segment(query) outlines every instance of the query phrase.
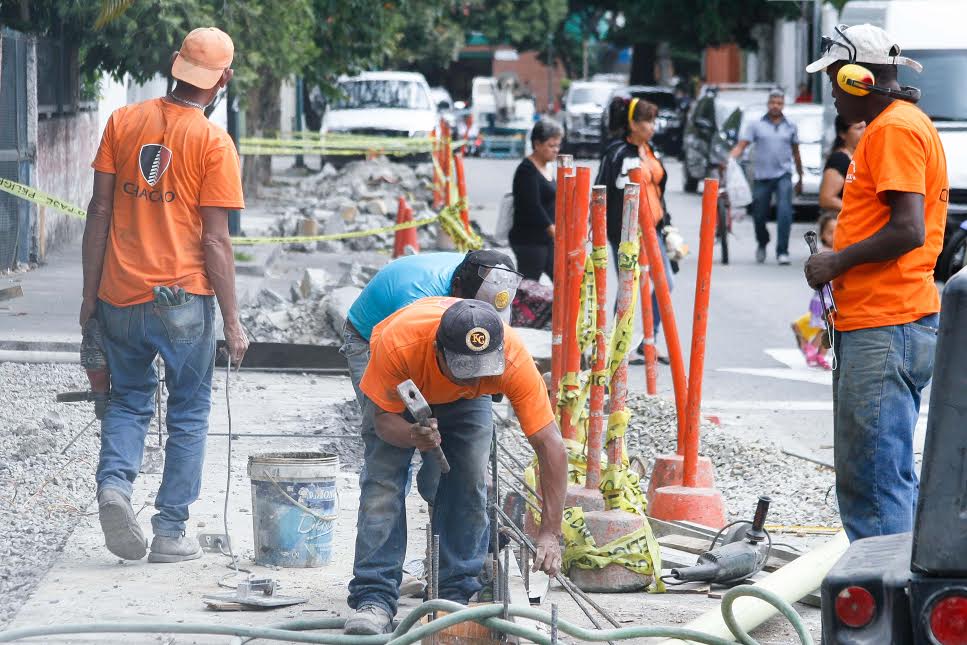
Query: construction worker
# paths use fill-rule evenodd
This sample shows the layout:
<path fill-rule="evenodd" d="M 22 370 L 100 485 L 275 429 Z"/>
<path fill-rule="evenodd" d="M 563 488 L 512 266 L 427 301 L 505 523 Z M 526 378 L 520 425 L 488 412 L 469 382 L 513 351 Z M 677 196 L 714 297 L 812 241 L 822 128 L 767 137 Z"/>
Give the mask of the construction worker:
<path fill-rule="evenodd" d="M 83 298 L 79 319 L 82 327 L 94 316 L 103 331 L 103 347 L 111 377 L 111 395 L 101 426 L 101 451 L 96 473 L 100 522 L 108 549 L 119 558 L 137 560 L 145 556 L 146 541 L 129 501 L 141 464 L 144 441 L 152 415 L 158 382 L 153 364 L 158 354 L 164 359 L 168 409 L 164 475 L 154 503 L 158 513 L 151 518 L 153 533 L 149 562 L 174 562 L 201 557 L 198 541 L 185 535 L 189 506 L 199 495 L 210 409 L 215 352 L 215 297 L 221 311 L 226 342 L 232 363 L 239 364 L 249 344 L 237 314 L 233 252 L 228 230 L 228 210 L 244 208 L 238 154 L 227 132 L 208 121 L 203 111 L 232 78 L 233 43 L 228 35 L 213 27 L 193 30 L 173 57 L 171 72 L 177 83 L 167 96 L 120 108 L 109 119 L 93 164 L 95 178 L 83 239 Z"/>
<path fill-rule="evenodd" d="M 811 255 L 804 268 L 807 281 L 814 289 L 831 282 L 835 309 L 832 328 L 834 370 L 833 381 L 834 451 L 837 496 L 844 527 L 851 540 L 912 530 L 919 485 L 914 462 L 913 437 L 918 418 L 922 392 L 932 375 L 941 300 L 932 273 L 943 242 L 949 184 L 944 148 L 931 120 L 916 105 L 920 90 L 898 85 L 898 64 L 920 71 L 922 65 L 901 55 L 900 46 L 881 28 L 865 24 L 836 28 L 834 36 L 823 39 L 824 55 L 806 68 L 809 73 L 827 71 L 838 114 L 846 123 L 867 123 L 848 167 L 832 251 Z"/>
<path fill-rule="evenodd" d="M 365 396 L 358 387 L 370 359 L 370 337 L 375 326 L 395 312 L 421 298 L 435 296 L 451 296 L 461 298 L 474 298 L 488 302 L 495 307 L 505 320 L 509 320 L 511 305 L 521 278 L 512 259 L 504 253 L 491 250 L 475 250 L 465 254 L 448 252 L 419 254 L 398 258 L 382 268 L 363 290 L 350 309 L 343 330 L 344 344 L 340 351 L 346 357 L 352 382 L 361 410 L 364 406 Z M 426 501 L 432 505 L 440 473 L 434 461 L 428 460 L 421 465 L 417 479 L 418 490 Z"/>
<path fill-rule="evenodd" d="M 549 402 L 544 381 L 519 337 L 488 303 L 476 300 L 435 297 L 422 299 L 398 311 L 375 327 L 371 339 L 371 360 L 359 386 L 366 397 L 362 430 L 365 447 L 364 466 L 361 473 L 354 570 L 348 603 L 356 611 L 346 624 L 346 634 L 368 635 L 388 632 L 396 612 L 407 539 L 405 501 L 407 474 L 414 450 L 425 452 L 440 446 L 451 467 L 450 472 L 441 476 L 430 519 L 435 533 L 440 535 L 438 597 L 466 604 L 482 587 L 479 576 L 488 546 L 487 475 L 492 429 L 490 394 L 502 393 L 509 398 L 525 435 L 537 455 L 543 503 L 541 527 L 536 542 L 535 567 L 553 576 L 562 564 L 559 540 L 567 473 L 566 451 Z M 429 433 L 409 417 L 395 387 L 410 378 L 433 408 Z"/>

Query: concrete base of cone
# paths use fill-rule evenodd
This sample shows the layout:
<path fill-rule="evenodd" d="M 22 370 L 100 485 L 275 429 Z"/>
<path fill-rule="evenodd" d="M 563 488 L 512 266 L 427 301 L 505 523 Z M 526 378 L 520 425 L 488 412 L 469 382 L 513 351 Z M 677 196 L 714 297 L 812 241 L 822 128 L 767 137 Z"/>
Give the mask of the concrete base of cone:
<path fill-rule="evenodd" d="M 649 502 L 649 514 L 658 519 L 669 521 L 691 521 L 717 530 L 726 524 L 724 502 L 721 492 L 711 487 L 666 486 L 658 489 Z"/>
<path fill-rule="evenodd" d="M 591 593 L 621 593 L 645 590 L 653 580 L 652 576 L 637 573 L 619 565 L 609 565 L 601 569 L 583 569 L 573 565 L 568 574 L 572 581 L 583 591 Z M 599 547 L 642 528 L 646 521 L 644 517 L 619 510 L 593 511 L 584 513 L 586 525 Z"/>
<path fill-rule="evenodd" d="M 656 457 L 655 464 L 652 471 L 647 492 L 647 498 L 651 504 L 657 489 L 668 486 L 683 486 L 683 472 L 684 456 L 676 455 L 660 455 Z M 714 488 L 714 472 L 712 464 L 709 458 L 700 456 L 697 463 L 696 475 L 697 479 L 697 487 L 708 488 Z"/>
<path fill-rule="evenodd" d="M 575 484 L 569 484 L 566 490 L 564 504 L 564 508 L 575 507 L 581 507 L 585 512 L 594 511 L 603 511 L 605 507 L 603 497 L 598 489 L 588 489 L 583 486 Z M 527 535 L 532 538 L 536 537 L 540 528 L 540 522 L 534 519 L 534 515 L 529 507 L 525 513 L 524 530 Z"/>

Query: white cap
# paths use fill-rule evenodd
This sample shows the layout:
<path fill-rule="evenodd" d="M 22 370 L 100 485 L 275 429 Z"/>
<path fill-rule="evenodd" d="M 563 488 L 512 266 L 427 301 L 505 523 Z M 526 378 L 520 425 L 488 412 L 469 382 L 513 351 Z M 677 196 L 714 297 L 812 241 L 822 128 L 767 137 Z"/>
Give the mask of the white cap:
<path fill-rule="evenodd" d="M 825 48 L 822 57 L 806 66 L 806 73 L 813 73 L 823 71 L 830 65 L 838 61 L 886 65 L 902 65 L 910 67 L 919 73 L 923 68 L 919 62 L 900 55 L 901 49 L 887 32 L 880 28 L 870 24 L 862 24 L 849 27 L 842 25 L 836 27 L 834 36 L 824 39 Z"/>

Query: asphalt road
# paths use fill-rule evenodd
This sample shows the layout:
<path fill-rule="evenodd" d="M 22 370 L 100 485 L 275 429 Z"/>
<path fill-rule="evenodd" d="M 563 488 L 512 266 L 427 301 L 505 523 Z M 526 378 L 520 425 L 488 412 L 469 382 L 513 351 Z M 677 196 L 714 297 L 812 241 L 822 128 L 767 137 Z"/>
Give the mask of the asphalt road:
<path fill-rule="evenodd" d="M 793 225 L 789 246 L 792 263 L 788 266 L 776 265 L 774 244 L 769 246 L 767 263 L 759 266 L 754 259 L 756 244 L 751 217 L 733 223 L 729 265 L 721 264 L 717 246 L 713 268 L 703 384 L 703 413 L 719 418 L 723 428 L 745 438 L 767 437 L 778 441 L 787 449 L 832 462 L 831 373 L 807 367 L 794 341 L 789 324 L 807 310 L 811 293 L 803 278 L 803 265 L 809 253 L 802 236 L 813 224 L 801 221 Z M 682 192 L 681 166 L 675 159 L 665 162 L 669 175 L 666 197 L 668 211 L 690 247 L 690 254 L 681 264 L 672 295 L 686 364 L 689 359 L 702 196 Z M 509 191 L 517 160 L 469 159 L 467 165 L 468 191 L 474 217 L 485 230 L 493 230 L 500 197 Z M 661 395 L 673 396 L 670 369 L 660 365 L 659 388 Z M 631 367 L 631 388 L 644 389 L 644 367 Z M 578 165 L 590 165 L 596 173 L 597 161 L 578 161 Z M 614 273 L 610 274 L 609 293 L 613 295 Z M 663 337 L 659 339 L 660 352 L 665 353 Z M 775 237 L 775 223 L 769 223 L 771 235 Z M 922 441 L 922 420 L 918 440 Z"/>

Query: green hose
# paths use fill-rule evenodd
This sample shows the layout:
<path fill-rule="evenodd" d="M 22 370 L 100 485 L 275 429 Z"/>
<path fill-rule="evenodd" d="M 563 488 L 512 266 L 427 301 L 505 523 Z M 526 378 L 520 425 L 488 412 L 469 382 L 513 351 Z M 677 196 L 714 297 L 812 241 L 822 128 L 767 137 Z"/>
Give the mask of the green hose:
<path fill-rule="evenodd" d="M 521 637 L 543 645 L 550 645 L 550 638 L 545 634 L 502 618 L 504 607 L 500 604 L 468 607 L 447 600 L 432 600 L 422 604 L 404 618 L 392 633 L 372 636 L 350 636 L 339 634 L 314 634 L 302 633 L 313 630 L 330 630 L 343 629 L 345 619 L 296 620 L 269 627 L 253 627 L 207 624 L 172 623 L 97 623 L 25 628 L 0 632 L 0 642 L 11 642 L 30 637 L 90 633 L 157 633 L 208 634 L 327 645 L 410 645 L 451 626 L 468 621 L 477 622 L 493 630 Z M 637 626 L 603 630 L 584 628 L 564 620 L 558 620 L 558 630 L 579 640 L 594 642 L 623 640 L 635 638 L 672 638 L 710 645 L 734 645 L 734 641 L 681 627 L 668 626 L 658 627 Z M 813 645 L 813 641 L 797 612 L 785 601 L 771 591 L 745 584 L 728 591 L 722 599 L 722 615 L 730 629 L 744 645 L 758 645 L 737 623 L 732 612 L 732 603 L 740 596 L 753 596 L 773 605 L 792 623 L 803 645 Z M 510 605 L 507 609 L 507 616 L 524 618 L 550 625 L 551 615 L 538 609 Z M 451 612 L 426 624 L 417 625 L 423 617 L 434 611 Z"/>

